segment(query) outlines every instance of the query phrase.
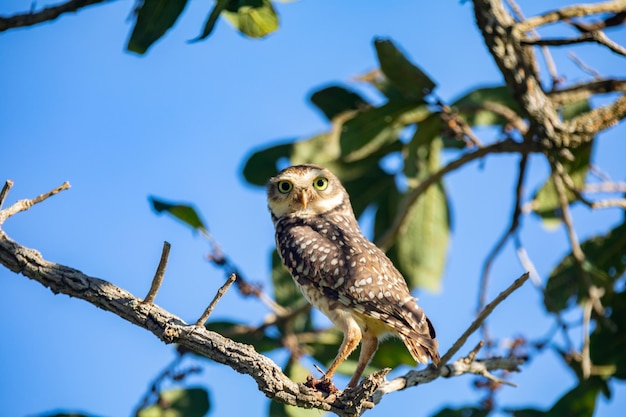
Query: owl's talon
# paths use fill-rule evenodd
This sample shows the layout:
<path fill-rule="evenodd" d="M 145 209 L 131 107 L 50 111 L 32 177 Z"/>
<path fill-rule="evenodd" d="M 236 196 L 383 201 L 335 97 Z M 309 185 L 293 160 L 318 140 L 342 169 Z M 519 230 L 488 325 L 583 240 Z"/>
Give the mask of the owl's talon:
<path fill-rule="evenodd" d="M 316 378 L 312 376 L 308 376 L 307 381 L 303 384 L 310 388 L 330 394 L 336 393 L 340 391 L 334 384 L 331 379 L 324 376 L 320 379 Z"/>

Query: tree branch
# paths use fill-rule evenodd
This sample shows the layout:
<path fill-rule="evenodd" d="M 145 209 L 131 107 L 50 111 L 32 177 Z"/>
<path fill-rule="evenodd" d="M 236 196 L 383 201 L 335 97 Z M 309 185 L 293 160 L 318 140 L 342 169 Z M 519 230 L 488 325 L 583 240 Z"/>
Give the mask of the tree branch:
<path fill-rule="evenodd" d="M 0 226 L 0 263 L 10 270 L 40 283 L 56 294 L 62 293 L 88 302 L 151 332 L 166 344 L 175 343 L 188 350 L 228 366 L 237 372 L 248 375 L 256 381 L 259 390 L 269 398 L 294 406 L 334 412 L 341 417 L 358 416 L 375 405 L 370 401 L 373 395 L 380 387 L 386 387 L 376 395 L 378 402 L 384 393 L 400 389 L 397 382 L 388 383 L 383 379 L 389 369 L 382 370 L 367 377 L 355 388 L 326 396 L 303 385 L 290 380 L 272 360 L 256 352 L 252 346 L 239 343 L 194 324 L 188 324 L 177 316 L 156 305 L 143 301 L 127 291 L 107 281 L 87 275 L 73 268 L 45 260 L 38 251 L 27 248 L 12 240 Z M 448 377 L 468 373 L 474 373 L 489 377 L 489 370 L 500 369 L 512 370 L 525 361 L 525 358 L 493 358 L 482 361 L 472 359 L 470 364 L 461 359 L 440 369 L 429 368 L 423 371 L 409 372 L 404 378 L 404 388 L 433 380 L 440 376 Z M 60 187 L 31 200 L 21 200 L 0 212 L 2 222 L 12 214 L 24 210 L 70 186 L 66 183 Z M 527 273 L 485 308 L 478 320 L 484 319 L 495 306 L 527 278 Z"/>
<path fill-rule="evenodd" d="M 420 195 L 426 191 L 429 187 L 439 181 L 445 175 L 463 166 L 468 163 L 492 153 L 519 153 L 542 152 L 543 148 L 539 143 L 529 142 L 518 142 L 512 139 L 508 139 L 479 148 L 473 152 L 465 154 L 443 167 L 437 172 L 427 178 L 405 196 L 401 202 L 396 216 L 389 229 L 376 243 L 379 247 L 385 251 L 391 247 L 394 241 L 396 236 L 404 225 L 411 207 L 416 202 Z"/>
<path fill-rule="evenodd" d="M 115 0 L 70 0 L 66 2 L 55 6 L 48 7 L 36 12 L 32 11 L 7 17 L 0 17 L 0 32 L 16 28 L 30 26 L 45 22 L 54 20 L 63 14 L 70 12 L 76 12 L 84 7 Z"/>
<path fill-rule="evenodd" d="M 594 4 L 586 4 L 576 5 L 549 12 L 543 15 L 529 18 L 524 21 L 517 24 L 515 30 L 523 33 L 540 26 L 576 17 L 580 17 L 602 13 L 619 13 L 626 10 L 626 0 L 614 0 L 602 3 Z"/>

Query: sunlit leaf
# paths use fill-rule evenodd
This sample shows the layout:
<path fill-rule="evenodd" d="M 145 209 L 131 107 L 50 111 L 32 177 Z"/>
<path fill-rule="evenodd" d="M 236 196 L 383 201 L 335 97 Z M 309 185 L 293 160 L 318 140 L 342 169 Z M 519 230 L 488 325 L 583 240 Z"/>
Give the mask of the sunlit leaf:
<path fill-rule="evenodd" d="M 612 230 L 604 236 L 597 236 L 584 241 L 580 246 L 586 257 L 586 262 L 583 266 L 591 278 L 594 285 L 604 289 L 608 292 L 613 291 L 613 283 L 626 272 L 626 222 Z M 579 301 L 587 298 L 587 287 L 582 278 L 578 265 L 575 261 L 573 255 L 569 253 L 551 273 L 546 284 L 544 303 L 547 310 L 553 312 L 560 311 L 568 307 L 571 300 L 575 299 Z"/>
<path fill-rule="evenodd" d="M 473 90 L 454 102 L 451 106 L 470 126 L 478 126 L 503 125 L 508 123 L 508 119 L 504 117 L 489 106 L 501 106 L 512 111 L 519 115 L 520 109 L 507 86 L 494 86 L 492 87 L 484 87 Z"/>
<path fill-rule="evenodd" d="M 559 197 L 552 177 L 551 175 L 534 196 L 533 206 L 534 212 L 539 215 L 547 226 L 551 226 L 560 222 L 560 208 Z M 563 160 L 562 163 L 564 169 L 571 179 L 576 189 L 583 189 L 587 173 L 590 165 L 592 146 L 593 142 L 589 142 L 571 150 L 573 156 L 573 160 Z M 566 187 L 564 187 L 568 202 L 573 202 L 576 198 L 575 194 Z"/>
<path fill-rule="evenodd" d="M 367 108 L 371 105 L 357 93 L 341 86 L 332 85 L 316 91 L 311 95 L 310 100 L 330 121 L 337 116 L 347 111 L 362 110 Z"/>
<path fill-rule="evenodd" d="M 450 230 L 448 203 L 443 184 L 439 182 L 429 187 L 408 210 L 406 223 L 396 236 L 395 254 L 398 260 L 397 268 L 402 272 L 411 288 L 422 287 L 435 291 L 439 289 L 445 263 Z M 411 143 L 410 150 L 405 163 L 405 172 L 410 184 L 416 185 L 440 168 L 440 154 L 442 147 L 442 139 L 438 136 L 430 137 L 437 129 L 422 125 L 421 130 L 419 125 Z"/>
<path fill-rule="evenodd" d="M 348 161 L 365 158 L 378 150 L 384 145 L 398 140 L 398 133 L 410 123 L 414 123 L 425 119 L 430 113 L 426 105 L 419 105 L 406 101 L 391 101 L 379 107 L 368 109 L 358 113 L 352 118 L 346 121 L 342 126 L 340 138 L 341 153 L 343 158 Z"/>
<path fill-rule="evenodd" d="M 240 0 L 236 2 L 231 1 L 230 4 L 238 4 L 235 12 L 232 7 L 227 7 L 223 12 L 225 18 L 231 22 L 242 34 L 252 38 L 261 38 L 276 30 L 279 24 L 278 17 L 270 0 Z"/>
<path fill-rule="evenodd" d="M 405 56 L 390 39 L 379 38 L 374 41 L 374 43 L 382 72 L 390 83 L 396 89 L 408 100 L 421 102 L 425 96 L 429 94 L 434 88 L 436 84 L 417 66 L 408 60 Z"/>
<path fill-rule="evenodd" d="M 137 12 L 137 18 L 134 27 L 127 45 L 127 50 L 140 54 L 144 54 L 152 44 L 162 37 L 174 24 L 186 6 L 188 0 L 143 0 L 140 7 Z"/>
<path fill-rule="evenodd" d="M 195 231 L 202 230 L 208 230 L 204 223 L 197 212 L 192 206 L 184 204 L 164 201 L 150 195 L 149 200 L 154 210 L 159 214 L 164 212 L 174 217 L 190 227 Z"/>
<path fill-rule="evenodd" d="M 198 388 L 175 389 L 161 392 L 159 402 L 156 404 L 141 410 L 137 414 L 138 417 L 203 417 L 210 411 L 210 402 L 208 393 L 205 388 Z"/>
<path fill-rule="evenodd" d="M 213 331 L 240 343 L 252 345 L 254 346 L 256 351 L 261 352 L 270 351 L 282 347 L 281 341 L 268 335 L 264 330 L 258 330 L 257 328 L 241 323 L 237 323 L 229 321 L 208 321 L 204 327 L 208 330 Z"/>

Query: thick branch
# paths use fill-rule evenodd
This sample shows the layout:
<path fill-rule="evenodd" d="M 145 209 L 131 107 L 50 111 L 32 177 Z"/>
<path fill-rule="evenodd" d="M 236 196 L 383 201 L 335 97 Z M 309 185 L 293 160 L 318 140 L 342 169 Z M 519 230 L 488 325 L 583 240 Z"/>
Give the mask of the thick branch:
<path fill-rule="evenodd" d="M 56 294 L 61 293 L 84 300 L 106 311 L 111 312 L 128 321 L 150 331 L 165 343 L 176 343 L 191 351 L 228 366 L 238 372 L 252 377 L 257 383 L 258 389 L 268 397 L 293 406 L 331 411 L 342 417 L 358 416 L 374 405 L 370 400 L 375 392 L 387 382 L 383 379 L 389 369 L 377 372 L 367 377 L 356 388 L 325 396 L 289 379 L 272 360 L 260 354 L 251 346 L 235 342 L 217 333 L 209 331 L 204 327 L 186 323 L 180 318 L 156 305 L 144 302 L 127 291 L 107 281 L 87 275 L 73 268 L 47 261 L 35 250 L 24 247 L 11 239 L 0 227 L 0 263 L 10 270 L 34 280 L 49 288 Z M 518 364 L 524 359 L 513 359 L 501 363 L 495 358 L 486 360 L 483 365 L 478 361 L 464 365 L 459 363 L 462 359 L 431 374 L 427 369 L 428 380 L 465 373 L 477 373 L 489 377 L 488 369 L 509 369 L 513 360 Z M 0 219 L 5 220 L 10 215 L 27 209 L 35 203 L 39 203 L 67 186 L 65 185 L 31 200 L 20 200 L 12 206 L 0 211 Z M 405 387 L 413 385 L 420 381 L 416 374 L 410 373 L 404 377 Z M 378 399 L 385 393 L 378 393 Z M 398 389 L 388 388 L 388 392 Z"/>

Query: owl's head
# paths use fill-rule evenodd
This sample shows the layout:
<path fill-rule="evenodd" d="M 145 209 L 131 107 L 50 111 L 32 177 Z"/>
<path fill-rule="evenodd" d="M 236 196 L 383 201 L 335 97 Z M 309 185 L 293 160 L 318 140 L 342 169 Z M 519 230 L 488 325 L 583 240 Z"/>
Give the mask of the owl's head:
<path fill-rule="evenodd" d="M 336 209 L 352 211 L 348 195 L 337 177 L 325 168 L 315 165 L 294 165 L 283 170 L 270 179 L 267 188 L 269 210 L 278 219 L 291 214 L 301 217 L 309 217 L 322 214 Z"/>

